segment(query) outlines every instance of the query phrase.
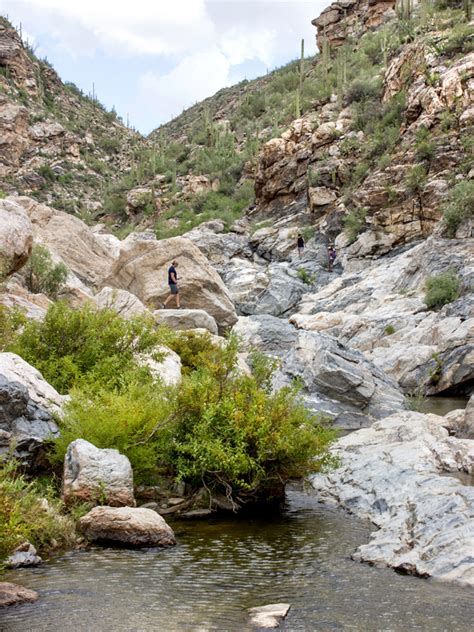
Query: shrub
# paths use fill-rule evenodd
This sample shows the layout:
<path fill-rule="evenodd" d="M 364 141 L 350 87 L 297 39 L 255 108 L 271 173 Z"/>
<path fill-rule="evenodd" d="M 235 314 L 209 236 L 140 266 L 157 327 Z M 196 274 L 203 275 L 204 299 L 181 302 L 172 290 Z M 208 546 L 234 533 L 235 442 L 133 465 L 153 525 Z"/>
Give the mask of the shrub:
<path fill-rule="evenodd" d="M 118 388 L 122 387 L 130 381 L 149 378 L 149 371 L 140 365 L 136 358 L 138 354 L 148 353 L 153 354 L 156 346 L 161 340 L 161 332 L 157 330 L 152 318 L 138 317 L 128 320 L 123 319 L 114 311 L 109 309 L 97 310 L 88 305 L 78 310 L 71 309 L 62 301 L 50 306 L 43 321 L 29 321 L 9 348 L 41 371 L 46 380 L 62 393 L 67 392 L 73 387 L 86 383 Z"/>
<path fill-rule="evenodd" d="M 3 305 L 0 305 L 0 352 L 5 351 L 15 337 L 20 328 L 27 322 L 23 313 L 18 308 L 8 308 Z"/>
<path fill-rule="evenodd" d="M 43 293 L 53 299 L 57 297 L 68 277 L 68 271 L 64 263 L 55 264 L 48 250 L 43 246 L 38 244 L 34 246 L 29 260 L 25 267 L 25 279 L 28 289 L 33 293 Z"/>
<path fill-rule="evenodd" d="M 395 329 L 393 325 L 389 324 L 385 327 L 384 332 L 387 336 L 392 335 L 395 333 Z"/>
<path fill-rule="evenodd" d="M 468 219 L 474 216 L 474 182 L 470 180 L 466 180 L 456 184 L 449 194 L 447 202 L 444 207 L 443 216 L 447 236 L 451 238 L 454 237 L 460 225 Z"/>
<path fill-rule="evenodd" d="M 311 285 L 316 281 L 316 275 L 314 274 L 310 274 L 306 269 L 301 267 L 302 268 L 299 268 L 297 273 L 298 277 L 302 282 L 306 284 Z"/>
<path fill-rule="evenodd" d="M 460 279 L 454 271 L 450 271 L 427 278 L 425 285 L 425 302 L 428 308 L 440 307 L 457 299 L 459 295 L 460 283 Z"/>
<path fill-rule="evenodd" d="M 367 213 L 367 209 L 358 207 L 351 211 L 343 218 L 344 230 L 345 231 L 350 243 L 352 243 L 356 240 L 358 235 L 362 232 L 365 226 L 365 221 Z"/>
<path fill-rule="evenodd" d="M 68 516 L 62 514 L 63 505 L 55 496 L 51 487 L 41 490 L 37 482 L 28 482 L 17 468 L 17 464 L 11 460 L 0 462 L 0 560 L 4 559 L 18 546 L 26 540 L 30 542 L 38 549 L 40 553 L 60 546 L 65 547 L 71 545 L 74 541 L 75 532 L 73 520 Z"/>
<path fill-rule="evenodd" d="M 379 98 L 381 94 L 381 83 L 379 79 L 374 80 L 370 79 L 355 79 L 350 85 L 346 93 L 347 102 L 364 102 Z"/>
<path fill-rule="evenodd" d="M 41 165 L 38 169 L 38 174 L 43 177 L 46 181 L 52 182 L 55 180 L 56 176 L 55 172 L 52 169 L 49 164 L 43 164 L 45 165 Z"/>

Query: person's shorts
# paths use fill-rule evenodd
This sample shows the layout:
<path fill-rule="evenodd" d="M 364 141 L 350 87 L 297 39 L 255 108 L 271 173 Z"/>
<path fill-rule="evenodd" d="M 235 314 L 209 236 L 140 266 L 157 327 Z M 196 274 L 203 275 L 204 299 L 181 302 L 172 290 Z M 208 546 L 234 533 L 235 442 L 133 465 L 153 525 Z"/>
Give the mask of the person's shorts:
<path fill-rule="evenodd" d="M 172 295 L 177 295 L 179 292 L 178 285 L 176 284 L 169 284 L 170 291 Z"/>

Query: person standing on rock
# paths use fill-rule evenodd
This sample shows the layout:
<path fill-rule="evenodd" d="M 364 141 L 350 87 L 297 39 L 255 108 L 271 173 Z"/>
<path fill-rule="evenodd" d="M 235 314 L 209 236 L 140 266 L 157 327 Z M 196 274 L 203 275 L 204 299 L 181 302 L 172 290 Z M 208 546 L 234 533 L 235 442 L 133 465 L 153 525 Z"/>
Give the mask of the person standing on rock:
<path fill-rule="evenodd" d="M 301 233 L 298 233 L 297 238 L 297 248 L 299 256 L 299 258 L 301 258 L 304 250 L 305 244 L 305 242 L 303 237 Z"/>
<path fill-rule="evenodd" d="M 168 270 L 168 283 L 170 291 L 170 294 L 165 301 L 163 307 L 166 308 L 167 304 L 173 299 L 175 300 L 177 309 L 180 309 L 180 301 L 178 283 L 177 271 L 176 269 L 178 265 L 177 261 L 174 260 Z"/>
<path fill-rule="evenodd" d="M 328 271 L 331 272 L 333 271 L 333 267 L 337 254 L 335 249 L 333 245 L 331 244 L 328 248 Z"/>

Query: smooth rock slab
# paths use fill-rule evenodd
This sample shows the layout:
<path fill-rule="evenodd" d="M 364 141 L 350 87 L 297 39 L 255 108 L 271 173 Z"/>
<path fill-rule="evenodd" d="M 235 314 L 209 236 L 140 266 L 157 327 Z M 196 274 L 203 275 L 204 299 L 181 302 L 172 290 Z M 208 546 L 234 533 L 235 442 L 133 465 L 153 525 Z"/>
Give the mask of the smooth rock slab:
<path fill-rule="evenodd" d="M 274 628 L 278 627 L 282 619 L 285 618 L 290 608 L 290 604 L 282 603 L 277 604 L 271 604 L 264 606 L 252 608 L 248 610 L 251 616 L 251 622 L 254 626 L 264 628 Z"/>
<path fill-rule="evenodd" d="M 130 461 L 116 449 L 99 449 L 92 444 L 82 439 L 78 439 L 69 444 L 66 453 L 64 463 L 63 488 L 63 498 L 67 505 L 75 500 L 96 502 L 103 500 L 113 506 L 135 506 L 133 490 L 133 475 Z"/>
<path fill-rule="evenodd" d="M 15 605 L 23 603 L 30 603 L 36 601 L 38 598 L 38 593 L 34 591 L 13 583 L 5 582 L 0 582 L 0 607 L 3 607 Z"/>
<path fill-rule="evenodd" d="M 151 509 L 143 508 L 101 506 L 93 509 L 79 520 L 79 525 L 85 536 L 90 540 L 124 544 L 132 547 L 151 546 L 168 546 L 177 544 L 172 529 L 160 515 Z"/>
<path fill-rule="evenodd" d="M 205 329 L 214 335 L 218 335 L 218 327 L 214 318 L 204 310 L 200 309 L 161 309 L 153 312 L 153 316 L 158 323 L 167 325 L 172 329 L 184 330 L 197 329 Z"/>
<path fill-rule="evenodd" d="M 332 451 L 340 460 L 341 466 L 325 475 L 314 475 L 311 480 L 320 500 L 337 504 L 363 519 L 368 519 L 380 529 L 371 534 L 370 542 L 359 547 L 353 555 L 354 559 L 378 565 L 385 565 L 411 573 L 474 586 L 474 488 L 460 483 L 455 477 L 446 476 L 447 471 L 472 473 L 474 469 L 474 441 L 450 437 L 445 427 L 446 419 L 435 415 L 404 411 L 377 422 L 370 428 L 360 430 L 338 440 Z"/>

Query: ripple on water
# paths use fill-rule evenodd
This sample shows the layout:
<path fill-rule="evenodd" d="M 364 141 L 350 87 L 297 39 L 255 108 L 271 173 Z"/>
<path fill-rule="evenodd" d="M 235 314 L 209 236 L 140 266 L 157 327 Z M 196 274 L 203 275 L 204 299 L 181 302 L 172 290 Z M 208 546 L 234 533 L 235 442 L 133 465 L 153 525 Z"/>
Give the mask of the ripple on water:
<path fill-rule="evenodd" d="M 69 630 L 93 632 L 126 631 L 198 632 L 215 630 L 234 632 L 249 630 L 247 608 L 282 601 L 292 603 L 292 608 L 281 629 L 289 631 L 364 630 L 404 631 L 409 630 L 452 631 L 472 629 L 471 591 L 457 587 L 399 575 L 387 569 L 377 569 L 351 561 L 350 553 L 368 538 L 369 530 L 366 525 L 336 510 L 321 507 L 310 497 L 293 491 L 286 513 L 266 519 L 217 521 L 175 524 L 179 545 L 174 548 L 163 550 L 94 549 L 69 553 L 41 567 L 8 573 L 7 580 L 19 582 L 40 592 L 40 600 L 34 604 L 9 609 L 0 614 L 0 631 L 5 632 L 21 631 L 50 632 Z"/>

